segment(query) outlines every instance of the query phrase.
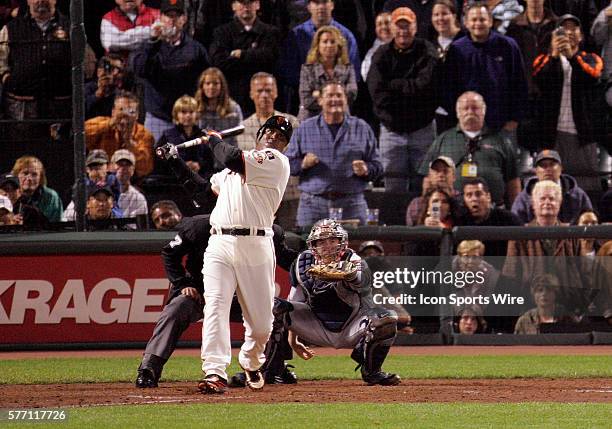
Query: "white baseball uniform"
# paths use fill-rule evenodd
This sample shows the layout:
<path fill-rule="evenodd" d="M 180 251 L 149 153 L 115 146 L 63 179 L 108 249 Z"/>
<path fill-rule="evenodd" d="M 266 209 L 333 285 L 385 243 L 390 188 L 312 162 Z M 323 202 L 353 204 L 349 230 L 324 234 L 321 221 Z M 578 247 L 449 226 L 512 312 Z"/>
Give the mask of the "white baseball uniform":
<path fill-rule="evenodd" d="M 275 213 L 282 199 L 290 173 L 288 158 L 277 150 L 265 149 L 260 151 L 254 150 L 242 152 L 245 170 L 244 176 L 227 169 L 211 176 L 211 189 L 218 194 L 217 203 L 210 217 L 212 235 L 205 253 L 203 266 L 205 307 L 201 356 L 203 361 L 202 368 L 206 375 L 215 374 L 227 380 L 226 368 L 231 363 L 231 350 L 229 316 L 232 298 L 235 291 L 242 308 L 245 330 L 245 341 L 239 354 L 239 363 L 245 370 L 258 370 L 265 361 L 264 349 L 272 329 L 273 316 L 275 261 L 272 226 Z M 251 236 L 222 235 L 220 229 L 249 228 Z M 257 230 L 266 232 L 264 236 L 257 235 Z"/>

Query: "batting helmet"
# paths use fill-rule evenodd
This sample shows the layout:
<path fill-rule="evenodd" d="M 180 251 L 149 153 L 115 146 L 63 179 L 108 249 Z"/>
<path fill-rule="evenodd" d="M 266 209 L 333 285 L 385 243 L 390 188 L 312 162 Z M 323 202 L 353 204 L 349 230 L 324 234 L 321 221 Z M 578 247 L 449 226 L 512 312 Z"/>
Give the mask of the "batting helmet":
<path fill-rule="evenodd" d="M 256 136 L 258 142 L 264 134 L 266 129 L 275 129 L 281 132 L 286 138 L 287 142 L 291 139 L 293 128 L 290 122 L 286 117 L 278 115 L 273 115 L 258 129 Z"/>
<path fill-rule="evenodd" d="M 337 238 L 340 242 L 336 251 L 332 258 L 337 261 L 343 256 L 348 247 L 348 234 L 344 228 L 337 222 L 331 219 L 322 219 L 314 224 L 307 239 L 307 245 L 317 260 L 321 260 L 323 255 L 319 254 L 316 248 L 316 242 L 320 240 L 331 238 Z"/>

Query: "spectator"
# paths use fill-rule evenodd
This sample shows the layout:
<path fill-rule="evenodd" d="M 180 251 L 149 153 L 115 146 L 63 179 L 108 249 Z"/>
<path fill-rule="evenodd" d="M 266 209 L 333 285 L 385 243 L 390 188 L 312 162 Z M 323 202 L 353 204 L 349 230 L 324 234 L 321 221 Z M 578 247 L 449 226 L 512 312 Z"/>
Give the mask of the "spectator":
<path fill-rule="evenodd" d="M 612 274 L 612 239 L 603 244 L 597 253 L 597 263 L 593 274 L 594 282 L 594 288 L 600 289 L 594 299 L 594 315 L 601 316 L 606 319 L 609 325 L 612 325 L 612 285 L 610 281 Z"/>
<path fill-rule="evenodd" d="M 423 175 L 427 174 L 427 167 L 431 161 L 442 155 L 451 158 L 457 167 L 456 189 L 461 189 L 463 181 L 471 177 L 482 177 L 490 187 L 493 203 L 501 207 L 505 206 L 504 199 L 511 205 L 520 191 L 520 181 L 518 177 L 516 155 L 510 144 L 499 135 L 485 126 L 485 115 L 488 107 L 480 94 L 469 91 L 460 96 L 456 104 L 457 117 L 459 121 L 458 126 L 439 135 L 431 146 L 421 165 L 419 172 Z"/>
<path fill-rule="evenodd" d="M 557 17 L 545 4 L 545 0 L 526 0 L 526 11 L 515 17 L 509 25 L 506 35 L 514 39 L 519 47 L 523 55 L 525 68 L 525 75 L 528 87 L 528 101 L 525 119 L 521 125 L 520 130 L 525 129 L 526 134 L 519 142 L 522 146 L 530 147 L 535 138 L 533 126 L 533 122 L 537 113 L 537 109 L 540 105 L 540 92 L 533 79 L 533 63 L 537 56 L 548 51 L 551 35 L 557 24 Z"/>
<path fill-rule="evenodd" d="M 579 249 L 578 252 L 580 256 L 585 256 L 590 258 L 594 258 L 601 246 L 597 240 L 593 239 L 579 239 L 578 242 Z M 576 225 L 581 226 L 590 226 L 599 224 L 599 219 L 597 213 L 591 209 L 584 209 L 580 214 L 577 219 Z"/>
<path fill-rule="evenodd" d="M 604 108 L 598 101 L 603 92 L 600 83 L 603 67 L 603 61 L 598 55 L 578 50 L 583 39 L 580 22 L 574 15 L 563 15 L 558 22 L 560 29 L 554 32 L 551 41 L 550 54 L 540 55 L 534 62 L 534 79 L 542 93 L 540 116 L 538 122 L 539 140 L 544 148 L 556 148 L 563 162 L 565 171 L 575 177 L 578 184 L 585 190 L 600 190 L 600 182 L 594 167 L 597 163 L 597 142 L 602 141 Z"/>
<path fill-rule="evenodd" d="M 264 123 L 271 117 L 275 115 L 283 116 L 289 120 L 294 130 L 298 128 L 299 122 L 295 116 L 274 110 L 274 103 L 277 98 L 278 93 L 276 80 L 273 75 L 263 72 L 258 72 L 252 76 L 251 83 L 250 96 L 254 103 L 256 112 L 242 122 L 245 127 L 245 132 L 237 137 L 237 141 L 238 147 L 242 150 L 250 150 L 256 148 L 257 136 L 257 132 Z M 290 176 L 281 204 L 276 214 L 276 218 L 275 222 L 282 226 L 284 230 L 290 230 L 295 229 L 296 221 L 296 217 L 299 200 L 298 177 Z"/>
<path fill-rule="evenodd" d="M 334 81 L 341 83 L 345 87 L 349 108 L 357 97 L 357 83 L 354 69 L 349 61 L 346 41 L 338 29 L 332 26 L 323 26 L 318 29 L 313 39 L 312 44 L 305 63 L 301 68 L 299 89 L 300 103 L 298 118 L 301 121 L 319 114 L 321 110 L 318 100 L 322 86 L 327 82 Z"/>
<path fill-rule="evenodd" d="M 404 193 L 407 189 L 419 191 L 421 186 L 417 171 L 419 165 L 434 138 L 433 120 L 436 104 L 432 77 L 438 56 L 432 44 L 420 38 L 415 38 L 417 29 L 416 16 L 412 10 L 403 7 L 394 10 L 392 17 L 392 25 L 393 41 L 379 48 L 373 58 L 367 82 L 376 115 L 381 122 L 380 135 L 381 160 L 383 164 L 385 175 L 385 192 Z"/>
<path fill-rule="evenodd" d="M 222 72 L 218 68 L 212 67 L 205 70 L 200 76 L 198 82 L 198 87 L 195 97 L 198 103 L 200 116 L 199 127 L 216 130 L 218 131 L 239 125 L 243 121 L 243 116 L 241 108 L 230 96 L 228 84 Z M 224 141 L 235 146 L 237 146 L 236 137 L 224 139 Z M 218 162 L 214 164 L 217 170 L 224 169 Z"/>
<path fill-rule="evenodd" d="M 500 274 L 498 270 L 484 259 L 486 252 L 486 247 L 483 242 L 476 240 L 465 240 L 460 242 L 457 248 L 457 256 L 452 260 L 453 272 L 473 273 L 474 276 L 464 275 L 463 285 L 456 284 L 452 291 L 458 296 L 468 298 L 473 298 L 480 300 L 479 296 L 488 297 L 491 303 L 491 296 L 495 291 Z M 480 306 L 483 311 L 487 309 L 487 304 L 485 302 Z"/>
<path fill-rule="evenodd" d="M 85 170 L 87 176 L 85 180 L 86 194 L 88 196 L 96 190 L 102 188 L 110 189 L 113 193 L 113 202 L 117 202 L 119 193 L 116 175 L 109 171 L 109 158 L 105 150 L 99 149 L 94 149 L 89 152 L 85 162 L 86 167 Z M 62 221 L 74 221 L 76 217 L 75 207 L 76 183 L 73 188 L 73 199 L 66 208 L 62 217 Z M 121 210 L 115 203 L 112 208 L 114 215 L 118 218 L 124 216 Z"/>
<path fill-rule="evenodd" d="M 117 91 L 123 88 L 123 80 L 125 72 L 124 67 L 124 60 L 116 54 L 109 54 L 99 59 L 96 69 L 96 80 L 86 83 L 84 88 L 85 96 L 85 119 L 88 119 L 99 116 L 111 116 L 114 101 Z"/>
<path fill-rule="evenodd" d="M 480 178 L 473 178 L 465 181 L 463 185 L 463 200 L 466 211 L 459 218 L 457 224 L 463 226 L 520 226 L 524 224 L 519 218 L 510 211 L 500 208 L 492 207 L 492 202 L 490 190 L 486 182 Z M 506 256 L 507 244 L 505 241 L 493 240 L 488 240 L 483 243 L 487 251 L 485 256 L 502 257 Z M 495 264 L 501 268 L 503 261 L 502 259 Z"/>
<path fill-rule="evenodd" d="M 543 274 L 534 278 L 531 288 L 531 293 L 536 307 L 523 314 L 518 320 L 515 327 L 515 334 L 525 334 L 532 335 L 540 333 L 540 325 L 543 323 L 555 323 L 563 320 L 567 321 L 572 319 L 567 314 L 564 308 L 558 304 L 557 300 L 560 290 L 560 283 L 558 278 L 551 274 Z"/>
<path fill-rule="evenodd" d="M 433 7 L 431 19 L 434 30 L 437 34 L 433 41 L 437 49 L 439 57 L 439 68 L 436 73 L 436 77 L 438 80 L 435 84 L 435 88 L 438 92 L 437 97 L 440 104 L 437 108 L 435 113 L 436 131 L 438 135 L 447 130 L 455 125 L 456 121 L 455 117 L 449 117 L 449 113 L 441 106 L 444 102 L 444 94 L 440 93 L 440 89 L 444 87 L 443 76 L 441 72 L 449 48 L 452 42 L 464 36 L 465 32 L 461 28 L 458 16 L 456 3 L 452 0 L 435 0 Z"/>
<path fill-rule="evenodd" d="M 454 323 L 455 331 L 460 334 L 465 335 L 472 335 L 487 332 L 487 323 L 482 314 L 482 312 L 477 305 L 473 305 L 469 306 L 465 306 L 459 309 L 455 317 Z"/>
<path fill-rule="evenodd" d="M 604 64 L 604 72 L 603 77 L 612 82 L 612 37 L 610 29 L 612 28 L 612 0 L 608 6 L 601 10 L 591 28 L 591 34 L 595 42 L 598 46 L 602 46 L 602 53 Z M 608 106 L 612 107 L 612 86 L 609 86 L 606 93 L 606 99 Z"/>
<path fill-rule="evenodd" d="M 588 209 L 593 209 L 592 204 L 587 194 L 578 185 L 573 177 L 563 173 L 561 158 L 557 152 L 552 150 L 543 150 L 537 156 L 535 160 L 535 166 L 536 176 L 531 178 L 526 182 L 525 187 L 519 194 L 512 206 L 512 212 L 520 218 L 523 223 L 527 223 L 531 222 L 534 216 L 532 206 L 531 197 L 532 189 L 537 182 L 543 180 L 550 180 L 560 185 L 563 193 L 563 202 L 560 210 L 559 217 L 561 222 L 569 223 L 575 220 L 581 211 Z"/>
<path fill-rule="evenodd" d="M 151 27 L 160 17 L 159 10 L 147 7 L 143 4 L 143 0 L 115 0 L 117 7 L 105 14 L 102 19 L 100 29 L 100 35 L 101 43 L 107 53 L 112 52 L 120 53 L 123 58 L 127 58 L 130 52 L 140 48 L 149 38 L 151 34 Z"/>
<path fill-rule="evenodd" d="M 361 243 L 357 252 L 359 256 L 363 258 L 374 257 L 381 257 L 385 255 L 384 248 L 381 242 L 377 240 L 368 240 L 370 241 L 365 241 Z"/>
<path fill-rule="evenodd" d="M 576 308 L 580 312 L 585 312 L 588 305 L 582 293 L 579 289 L 583 289 L 583 281 L 574 256 L 578 256 L 578 241 L 573 239 L 539 239 L 535 240 L 508 241 L 507 257 L 502 272 L 505 276 L 518 282 L 518 294 L 528 298 L 526 291 L 533 282 L 535 275 L 554 272 L 560 280 L 562 288 L 559 294 L 559 300 L 570 310 Z M 527 226 L 568 226 L 560 222 L 558 216 L 562 202 L 562 191 L 559 185 L 549 180 L 544 180 L 537 182 L 532 191 L 532 204 L 535 217 Z"/>
<path fill-rule="evenodd" d="M 369 180 L 375 180 L 381 172 L 381 166 L 376 148 L 376 140 L 372 129 L 361 119 L 351 116 L 347 112 L 347 99 L 344 87 L 340 83 L 330 82 L 323 86 L 319 102 L 322 108 L 322 114 L 305 121 L 293 135 L 286 154 L 290 162 L 291 174 L 300 177 L 300 200 L 297 217 L 297 222 L 300 227 L 306 227 L 328 216 L 329 208 L 336 207 L 342 208 L 344 219 L 359 219 L 361 224 L 365 224 L 367 204 L 363 193 Z"/>
<path fill-rule="evenodd" d="M 162 0 L 160 21 L 161 25 L 151 28 L 151 39 L 135 52 L 133 63 L 136 75 L 142 78 L 144 82 L 145 104 L 146 115 L 145 120 L 145 128 L 151 132 L 157 142 L 164 131 L 173 127 L 171 114 L 174 103 L 179 97 L 185 94 L 193 94 L 199 74 L 209 65 L 207 52 L 203 46 L 188 36 L 184 30 L 187 19 L 184 13 L 183 0 Z"/>
<path fill-rule="evenodd" d="M 116 179 L 118 183 L 119 195 L 117 205 L 122 212 L 124 218 L 132 218 L 141 215 L 148 215 L 147 201 L 144 196 L 136 187 L 131 184 L 131 178 L 134 176 L 136 159 L 133 153 L 125 149 L 119 149 L 112 154 L 111 161 L 115 168 Z M 127 226 L 132 229 L 135 229 L 136 225 L 132 224 Z"/>
<path fill-rule="evenodd" d="M 378 14 L 375 21 L 375 28 L 376 38 L 371 48 L 367 52 L 361 65 L 361 76 L 363 81 L 365 82 L 370 69 L 372 57 L 381 45 L 388 43 L 392 40 L 393 36 L 391 32 L 391 14 L 387 12 L 383 12 Z"/>
<path fill-rule="evenodd" d="M 88 231 L 114 230 L 125 229 L 122 227 L 120 228 L 114 220 L 119 217 L 113 209 L 115 202 L 113 193 L 109 188 L 104 187 L 95 189 L 89 193 L 87 202 L 85 215 L 86 229 Z"/>
<path fill-rule="evenodd" d="M 103 149 L 108 153 L 112 153 L 121 148 L 127 149 L 135 155 L 136 162 L 135 169 L 136 176 L 141 179 L 153 170 L 153 156 L 152 152 L 154 142 L 153 135 L 137 122 L 139 101 L 134 95 L 128 92 L 122 91 L 116 95 L 111 117 L 96 117 L 85 122 L 85 132 L 88 150 Z"/>
<path fill-rule="evenodd" d="M 334 7 L 334 0 L 306 0 L 310 19 L 292 29 L 288 34 L 280 59 L 279 74 L 283 82 L 287 87 L 285 92 L 288 100 L 287 109 L 290 113 L 295 113 L 297 105 L 293 104 L 292 97 L 297 98 L 301 65 L 306 62 L 307 55 L 312 45 L 312 41 L 316 31 L 321 27 L 330 25 L 338 28 L 347 42 L 349 58 L 355 69 L 356 77 L 360 69 L 360 60 L 357 43 L 353 34 L 346 27 L 331 18 Z"/>
<path fill-rule="evenodd" d="M 154 204 L 151 209 L 151 218 L 156 229 L 161 230 L 169 230 L 173 229 L 178 225 L 182 218 L 182 214 L 177 205 L 172 200 L 162 200 Z"/>
<path fill-rule="evenodd" d="M 527 86 L 522 55 L 519 48 L 514 40 L 491 30 L 493 24 L 492 15 L 483 2 L 475 2 L 468 5 L 465 14 L 465 25 L 469 34 L 452 43 L 446 56 L 445 71 L 446 111 L 452 112 L 458 96 L 466 91 L 476 91 L 482 95 L 487 106 L 486 122 L 492 130 L 501 132 L 502 137 L 509 139 L 516 145 L 516 130 L 525 106 L 527 93 Z"/>
<path fill-rule="evenodd" d="M 204 136 L 204 131 L 199 128 L 198 124 L 199 116 L 198 103 L 196 99 L 190 96 L 184 95 L 175 102 L 173 108 L 172 115 L 175 126 L 165 131 L 159 141 L 157 142 L 156 147 L 162 146 L 168 143 L 175 145 L 200 137 Z M 180 150 L 181 157 L 194 172 L 198 173 L 205 178 L 209 178 L 213 174 L 214 158 L 212 151 L 208 145 L 200 145 L 193 147 Z M 165 162 L 156 157 L 154 170 L 156 174 L 175 177 L 172 172 Z"/>
<path fill-rule="evenodd" d="M 210 51 L 211 62 L 223 72 L 229 83 L 230 92 L 241 107 L 246 116 L 253 112 L 253 107 L 247 95 L 249 88 L 251 76 L 259 71 L 273 72 L 277 63 L 280 40 L 280 33 L 277 28 L 261 21 L 257 16 L 260 6 L 260 0 L 231 0 L 234 20 L 215 29 Z"/>
<path fill-rule="evenodd" d="M 423 39 L 434 40 L 435 36 L 435 31 L 431 23 L 432 12 L 435 1 L 433 0 L 388 0 L 384 2 L 383 11 L 391 13 L 395 10 L 401 7 L 409 7 L 415 14 L 416 21 L 418 25 L 416 36 Z"/>
<path fill-rule="evenodd" d="M 430 163 L 428 175 L 423 179 L 423 195 L 419 196 L 413 199 L 409 204 L 406 211 L 406 226 L 412 226 L 417 224 L 419 214 L 422 210 L 425 201 L 423 197 L 425 194 L 435 187 L 442 187 L 446 189 L 449 194 L 455 199 L 460 195 L 453 187 L 455 180 L 455 165 L 453 160 L 445 156 L 440 156 Z"/>
<path fill-rule="evenodd" d="M 274 104 L 278 96 L 278 92 L 276 78 L 271 74 L 264 72 L 259 72 L 252 76 L 250 84 L 250 97 L 255 106 L 255 113 L 244 120 L 245 132 L 237 137 L 237 145 L 242 150 L 250 150 L 255 148 L 257 139 L 257 132 L 267 119 L 274 115 L 280 115 L 286 117 L 291 123 L 294 130 L 298 128 L 299 124 L 298 119 L 294 116 L 278 111 L 274 109 Z"/>
<path fill-rule="evenodd" d="M 600 219 L 602 223 L 612 223 L 612 188 L 609 188 L 604 194 L 601 198 L 598 206 L 600 209 Z"/>
<path fill-rule="evenodd" d="M 41 161 L 37 158 L 33 156 L 23 156 L 16 160 L 11 172 L 12 175 L 18 178 L 20 196 L 13 208 L 15 213 L 20 213 L 24 211 L 24 206 L 31 206 L 38 210 L 48 222 L 60 222 L 63 209 L 62 203 L 56 191 L 48 187 L 46 177 L 45 169 Z"/>
<path fill-rule="evenodd" d="M 2 27 L 8 23 L 11 20 L 16 17 L 19 11 L 19 7 L 21 0 L 3 0 L 0 5 L 0 27 Z"/>
<path fill-rule="evenodd" d="M 417 225 L 421 225 L 446 229 L 452 229 L 456 221 L 457 207 L 455 201 L 449 193 L 447 189 L 443 187 L 434 187 L 423 196 L 424 203 L 418 218 Z"/>
<path fill-rule="evenodd" d="M 0 189 L 11 201 L 12 205 L 16 205 L 21 195 L 19 179 L 15 176 L 10 173 L 7 173 L 0 176 Z"/>
<path fill-rule="evenodd" d="M 5 115 L 13 120 L 59 118 L 71 118 L 71 56 L 69 35 L 70 25 L 68 18 L 56 11 L 56 0 L 28 0 L 29 14 L 17 17 L 8 23 L 0 32 L 0 79 L 3 86 Z"/>

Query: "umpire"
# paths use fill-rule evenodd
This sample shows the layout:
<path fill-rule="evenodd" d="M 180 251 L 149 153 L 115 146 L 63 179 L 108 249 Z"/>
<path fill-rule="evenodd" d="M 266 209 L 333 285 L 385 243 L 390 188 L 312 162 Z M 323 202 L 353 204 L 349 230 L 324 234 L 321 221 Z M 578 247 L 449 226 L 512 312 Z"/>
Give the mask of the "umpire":
<path fill-rule="evenodd" d="M 153 334 L 146 346 L 135 383 L 136 387 L 143 388 L 157 387 L 164 366 L 176 347 L 178 340 L 190 324 L 202 319 L 204 306 L 202 269 L 204 252 L 208 244 L 210 233 L 209 215 L 200 215 L 188 218 L 184 218 L 178 226 L 178 232 L 174 239 L 162 249 L 162 258 L 167 276 L 171 283 L 168 299 L 155 327 Z M 277 264 L 287 271 L 299 253 L 287 247 L 283 229 L 277 225 L 273 225 L 274 234 L 273 238 Z M 230 321 L 242 323 L 242 312 L 235 296 L 230 313 Z M 281 381 L 290 374 L 277 374 L 276 381 Z M 187 256 L 185 264 L 181 261 Z"/>

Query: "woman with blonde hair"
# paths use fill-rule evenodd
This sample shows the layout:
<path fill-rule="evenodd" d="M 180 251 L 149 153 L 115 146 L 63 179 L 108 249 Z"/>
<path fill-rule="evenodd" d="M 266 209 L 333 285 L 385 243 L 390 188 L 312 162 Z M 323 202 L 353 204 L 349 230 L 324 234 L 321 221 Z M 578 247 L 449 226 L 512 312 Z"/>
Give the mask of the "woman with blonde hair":
<path fill-rule="evenodd" d="M 175 101 L 172 111 L 172 115 L 174 127 L 165 131 L 157 143 L 156 147 L 162 146 L 168 143 L 175 145 L 203 136 L 205 134 L 198 125 L 198 121 L 200 115 L 198 101 L 193 97 L 185 95 Z M 210 177 L 213 173 L 214 157 L 210 148 L 206 145 L 199 145 L 179 151 L 181 157 L 191 169 L 193 171 L 206 178 Z M 156 159 L 154 173 L 160 175 L 174 176 L 168 167 L 165 160 Z"/>
<path fill-rule="evenodd" d="M 225 77 L 221 70 L 215 67 L 210 67 L 202 72 L 199 78 L 197 90 L 195 95 L 198 105 L 198 109 L 200 116 L 198 124 L 200 128 L 212 129 L 218 131 L 237 126 L 243 121 L 243 115 L 240 106 L 230 97 L 229 88 Z M 235 137 L 223 140 L 229 143 L 235 145 L 237 144 Z"/>
<path fill-rule="evenodd" d="M 337 28 L 330 26 L 322 26 L 315 34 L 305 63 L 301 68 L 299 89 L 300 105 L 298 116 L 299 121 L 315 116 L 320 113 L 321 109 L 319 102 L 320 91 L 324 84 L 330 81 L 339 82 L 345 86 L 349 106 L 355 99 L 357 95 L 357 82 L 354 68 L 350 62 L 346 40 Z"/>
<path fill-rule="evenodd" d="M 33 156 L 21 156 L 15 163 L 11 172 L 12 175 L 18 178 L 21 195 L 12 211 L 17 214 L 23 211 L 22 206 L 32 206 L 39 210 L 42 215 L 50 222 L 57 222 L 61 221 L 63 206 L 61 201 L 56 191 L 48 187 L 46 177 L 44 166 L 40 160 Z"/>

